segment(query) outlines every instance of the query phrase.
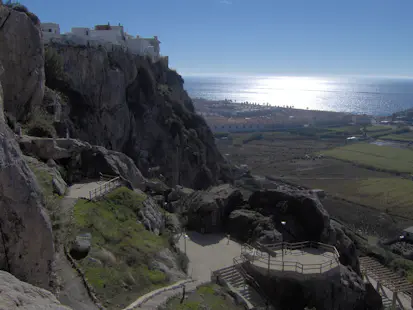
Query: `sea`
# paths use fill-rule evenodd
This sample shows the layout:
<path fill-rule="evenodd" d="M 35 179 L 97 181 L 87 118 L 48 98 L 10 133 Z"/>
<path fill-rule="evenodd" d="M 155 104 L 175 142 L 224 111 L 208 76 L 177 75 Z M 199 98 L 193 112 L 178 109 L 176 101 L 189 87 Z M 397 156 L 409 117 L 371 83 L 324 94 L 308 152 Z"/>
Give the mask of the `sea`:
<path fill-rule="evenodd" d="M 185 82 L 184 86 L 191 98 L 202 98 L 212 100 L 232 100 L 236 102 L 246 102 L 264 104 L 275 106 L 291 106 L 295 108 L 315 110 L 322 110 L 353 113 L 360 114 L 365 113 L 371 115 L 382 116 L 413 108 L 413 79 L 406 78 L 358 77 L 319 77 L 265 76 L 197 76 L 183 76 Z"/>

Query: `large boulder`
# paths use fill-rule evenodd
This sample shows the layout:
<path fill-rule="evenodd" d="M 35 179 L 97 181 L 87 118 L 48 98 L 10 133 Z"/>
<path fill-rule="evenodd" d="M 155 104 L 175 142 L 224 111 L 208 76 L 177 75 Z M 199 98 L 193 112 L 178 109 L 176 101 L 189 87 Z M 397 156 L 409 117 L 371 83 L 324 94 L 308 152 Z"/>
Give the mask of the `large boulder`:
<path fill-rule="evenodd" d="M 22 282 L 12 275 L 4 271 L 0 271 L 0 310 L 19 310 L 23 309 L 32 310 L 71 310 L 69 308 L 60 304 L 60 303 L 52 293 L 44 289 L 39 288 L 24 282 Z"/>
<path fill-rule="evenodd" d="M 70 250 L 70 254 L 74 259 L 79 260 L 80 260 L 86 257 L 89 253 L 91 249 L 92 235 L 89 233 L 85 233 L 75 237 L 75 240 L 72 242 Z"/>
<path fill-rule="evenodd" d="M 26 120 L 30 114 L 34 106 L 39 106 L 42 102 L 45 88 L 44 57 L 43 46 L 40 27 L 31 20 L 27 14 L 10 9 L 4 6 L 0 6 L 0 62 L 4 67 L 4 74 L 0 77 L 0 81 L 4 88 L 5 111 L 13 115 L 18 120 Z"/>
<path fill-rule="evenodd" d="M 89 143 L 74 139 L 67 139 L 61 138 L 57 139 L 26 136 L 21 136 L 19 140 L 20 147 L 25 154 L 39 158 L 45 161 L 53 160 L 64 165 L 68 171 L 67 179 L 71 182 L 79 181 L 84 178 L 100 178 L 100 173 L 113 176 L 120 176 L 131 183 L 132 187 L 143 189 L 145 188 L 146 180 L 136 166 L 132 159 L 122 153 L 108 150 L 103 147 L 90 145 Z"/>
<path fill-rule="evenodd" d="M 257 241 L 263 244 L 269 244 L 278 242 L 283 240 L 282 235 L 275 228 L 272 221 L 269 217 L 266 217 L 259 213 L 258 212 L 246 209 L 232 211 L 229 217 L 227 228 L 229 234 L 238 240 L 251 243 Z"/>
<path fill-rule="evenodd" d="M 50 221 L 43 207 L 41 191 L 35 177 L 25 161 L 14 136 L 4 122 L 3 111 L 0 111 L 0 269 L 6 270 L 22 280 L 43 288 L 48 288 L 51 277 L 52 265 L 54 253 L 53 238 Z M 0 106 L 2 106 L 2 93 L 0 84 Z"/>
<path fill-rule="evenodd" d="M 254 192 L 249 199 L 249 204 L 253 210 L 267 216 L 273 216 L 276 227 L 281 231 L 290 235 L 297 241 L 319 241 L 323 236 L 328 234 L 330 226 L 330 220 L 328 214 L 316 196 L 304 191 L 295 191 L 283 189 L 275 189 L 271 190 L 263 190 Z"/>
<path fill-rule="evenodd" d="M 148 196 L 143 202 L 143 206 L 139 211 L 138 216 L 141 222 L 142 222 L 146 229 L 158 235 L 162 231 L 165 226 L 165 219 L 164 214 L 162 210 L 152 197 Z M 141 191 L 140 194 L 144 195 Z"/>
<path fill-rule="evenodd" d="M 243 196 L 239 190 L 228 184 L 223 184 L 215 187 L 211 187 L 208 191 L 196 191 L 184 198 L 180 204 L 181 211 L 187 216 L 188 224 L 187 222 L 189 228 L 203 232 L 208 232 L 225 230 L 225 227 L 230 213 L 244 204 Z"/>

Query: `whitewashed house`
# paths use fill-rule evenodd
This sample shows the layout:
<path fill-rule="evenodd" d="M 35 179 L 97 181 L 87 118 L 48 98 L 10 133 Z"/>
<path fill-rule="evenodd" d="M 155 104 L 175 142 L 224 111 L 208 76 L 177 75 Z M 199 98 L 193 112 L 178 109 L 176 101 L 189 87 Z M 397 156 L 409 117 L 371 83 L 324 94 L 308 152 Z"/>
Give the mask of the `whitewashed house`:
<path fill-rule="evenodd" d="M 126 33 L 122 25 L 114 26 L 109 24 L 105 25 L 96 25 L 93 29 L 85 27 L 73 27 L 69 33 L 63 35 L 80 44 L 85 44 L 89 43 L 96 44 L 102 44 L 103 46 L 114 45 L 122 46 L 127 49 L 133 54 L 150 57 L 154 61 L 159 60 L 161 56 L 160 53 L 160 42 L 157 36 L 150 38 L 142 38 L 138 36 L 134 37 Z M 47 42 L 51 39 L 61 37 L 60 28 L 58 24 L 50 23 L 42 23 L 41 26 L 44 42 Z"/>

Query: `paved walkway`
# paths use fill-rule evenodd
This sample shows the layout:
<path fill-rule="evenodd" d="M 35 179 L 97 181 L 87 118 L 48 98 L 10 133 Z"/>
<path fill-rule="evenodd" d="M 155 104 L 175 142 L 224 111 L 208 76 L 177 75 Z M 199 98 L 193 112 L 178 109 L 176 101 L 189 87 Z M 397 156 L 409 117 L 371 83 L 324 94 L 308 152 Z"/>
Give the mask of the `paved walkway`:
<path fill-rule="evenodd" d="M 228 240 L 224 234 L 202 234 L 195 232 L 187 232 L 188 238 L 181 237 L 178 242 L 180 248 L 182 252 L 186 252 L 189 260 L 188 273 L 193 279 L 203 281 L 210 281 L 211 277 L 211 272 L 219 269 L 233 265 L 233 258 L 241 256 L 241 245 L 231 240 L 228 243 Z M 185 242 L 186 244 L 186 250 L 185 247 Z"/>
<path fill-rule="evenodd" d="M 73 198 L 84 198 L 88 199 L 89 197 L 89 192 L 104 183 L 104 181 L 93 181 L 91 182 L 77 183 L 68 188 L 68 189 L 66 197 Z"/>

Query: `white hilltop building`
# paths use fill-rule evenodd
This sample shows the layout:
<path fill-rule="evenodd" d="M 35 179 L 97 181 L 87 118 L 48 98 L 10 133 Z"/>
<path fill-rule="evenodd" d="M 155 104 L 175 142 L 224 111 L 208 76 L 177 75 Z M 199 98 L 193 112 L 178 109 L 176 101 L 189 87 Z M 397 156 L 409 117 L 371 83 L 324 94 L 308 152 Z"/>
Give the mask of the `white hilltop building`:
<path fill-rule="evenodd" d="M 114 26 L 110 25 L 109 23 L 105 25 L 96 25 L 93 29 L 85 27 L 73 27 L 70 33 L 61 34 L 59 25 L 54 23 L 42 23 L 41 26 L 44 44 L 54 39 L 65 38 L 69 39 L 77 43 L 86 45 L 90 43 L 102 45 L 109 48 L 112 45 L 118 45 L 125 48 L 135 55 L 148 56 L 154 61 L 161 59 L 160 50 L 160 42 L 157 36 L 150 38 L 143 38 L 137 35 L 135 37 L 126 33 L 122 25 Z M 162 57 L 167 63 L 168 61 L 167 57 Z"/>

